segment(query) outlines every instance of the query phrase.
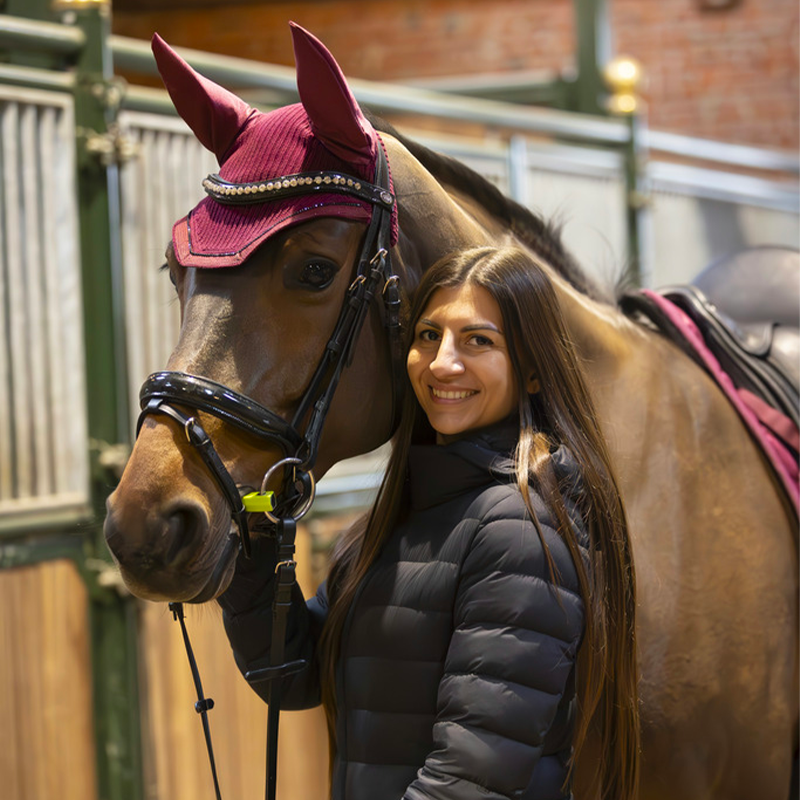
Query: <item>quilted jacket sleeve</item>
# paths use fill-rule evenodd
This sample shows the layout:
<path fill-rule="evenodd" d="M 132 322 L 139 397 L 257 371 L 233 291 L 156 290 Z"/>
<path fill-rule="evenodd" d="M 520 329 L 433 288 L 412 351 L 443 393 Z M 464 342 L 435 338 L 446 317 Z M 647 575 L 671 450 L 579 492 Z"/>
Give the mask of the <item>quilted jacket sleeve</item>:
<path fill-rule="evenodd" d="M 408 786 L 403 800 L 490 800 L 531 796 L 525 791 L 536 784 L 535 796 L 561 796 L 559 784 L 545 788 L 551 775 L 564 775 L 562 763 L 554 770 L 540 757 L 566 687 L 571 685 L 575 661 L 584 626 L 584 610 L 574 566 L 564 541 L 556 534 L 549 512 L 535 499 L 535 507 L 559 577 L 554 586 L 538 535 L 515 488 L 499 487 L 493 490 L 488 512 L 482 515 L 462 567 L 454 612 L 454 629 L 438 691 L 437 714 L 433 733 L 434 745 L 415 781 Z"/>
<path fill-rule="evenodd" d="M 253 542 L 253 558 L 249 562 L 240 556 L 231 586 L 220 598 L 225 628 L 238 667 L 243 674 L 250 670 L 268 666 L 272 631 L 272 605 L 274 594 L 274 577 L 277 560 L 275 540 L 261 536 Z M 299 587 L 295 584 L 287 629 L 285 661 L 304 659 L 308 662 L 304 670 L 283 680 L 282 708 L 293 710 L 312 707 L 320 703 L 320 690 L 316 656 L 316 644 L 327 614 L 327 597 L 324 583 L 315 596 L 306 602 Z M 252 687 L 266 700 L 267 683 L 260 683 Z"/>

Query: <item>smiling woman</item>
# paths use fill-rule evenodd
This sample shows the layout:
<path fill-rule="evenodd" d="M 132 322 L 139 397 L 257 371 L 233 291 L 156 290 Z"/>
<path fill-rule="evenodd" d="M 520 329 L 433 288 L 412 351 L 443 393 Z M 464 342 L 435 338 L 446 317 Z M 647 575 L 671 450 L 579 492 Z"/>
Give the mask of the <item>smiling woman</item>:
<path fill-rule="evenodd" d="M 501 313 L 498 304 L 484 288 L 468 284 L 436 290 L 417 323 L 407 361 L 409 377 L 417 399 L 437 435 L 437 443 L 445 443 L 454 436 L 498 422 L 508 416 L 516 407 L 519 401 L 517 383 L 509 356 Z"/>
<path fill-rule="evenodd" d="M 337 545 L 328 581 L 307 605 L 296 599 L 291 654 L 317 662 L 320 670 L 286 682 L 286 707 L 304 707 L 322 698 L 328 717 L 333 758 L 333 798 L 402 797 L 406 800 L 505 797 L 545 800 L 571 797 L 571 765 L 592 724 L 600 729 L 602 752 L 612 753 L 596 773 L 603 798 L 631 798 L 636 784 L 638 741 L 633 571 L 624 512 L 575 353 L 566 332 L 552 284 L 534 257 L 514 248 L 471 248 L 437 263 L 423 277 L 410 310 L 406 350 L 409 386 L 385 479 L 374 507 Z M 262 662 L 271 621 L 270 582 L 253 595 L 254 570 L 268 575 L 274 549 L 257 541 L 254 567 L 239 571 L 221 600 L 228 634 L 241 667 Z"/>

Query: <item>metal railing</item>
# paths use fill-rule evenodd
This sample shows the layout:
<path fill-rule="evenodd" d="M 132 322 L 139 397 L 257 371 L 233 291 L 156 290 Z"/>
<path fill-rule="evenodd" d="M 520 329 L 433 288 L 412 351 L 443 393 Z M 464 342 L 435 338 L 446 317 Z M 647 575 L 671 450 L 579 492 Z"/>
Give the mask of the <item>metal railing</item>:
<path fill-rule="evenodd" d="M 645 131 L 645 145 L 649 150 L 671 155 L 682 156 L 733 167 L 738 167 L 800 175 L 800 155 L 791 152 L 723 142 L 662 131 L 649 130 Z"/>
<path fill-rule="evenodd" d="M 628 127 L 623 121 L 549 109 L 524 107 L 516 104 L 473 98 L 396 84 L 353 79 L 349 82 L 360 102 L 376 110 L 400 114 L 415 114 L 481 123 L 491 126 L 548 135 L 566 140 L 622 145 L 631 139 Z M 738 167 L 782 171 L 800 175 L 800 158 L 795 154 L 747 146 L 730 144 L 667 132 L 647 131 L 645 146 L 650 149 Z M 179 52 L 199 70 L 215 81 L 245 89 L 260 89 L 270 93 L 279 102 L 290 102 L 297 98 L 294 68 L 267 64 L 180 47 Z M 70 25 L 32 21 L 24 18 L 0 15 L 0 46 L 46 51 L 73 56 L 85 46 L 86 38 L 82 30 Z M 148 42 L 117 35 L 108 38 L 115 68 L 148 74 L 157 74 Z M 67 88 L 73 82 L 70 75 L 52 75 L 49 71 L 0 65 L 0 80 L 52 83 Z M 162 111 L 168 103 L 160 92 L 141 87 L 130 87 L 127 102 L 132 109 Z"/>
<path fill-rule="evenodd" d="M 535 108 L 497 101 L 460 97 L 444 93 L 395 84 L 349 78 L 349 84 L 357 100 L 372 110 L 385 113 L 422 115 L 445 119 L 467 121 L 495 127 L 540 134 L 578 141 L 620 146 L 630 139 L 628 127 L 622 121 L 544 108 Z M 216 82 L 241 89 L 261 89 L 272 93 L 268 101 L 291 102 L 297 99 L 296 74 L 293 68 L 256 62 L 184 48 L 177 48 L 178 52 L 198 70 Z M 149 44 L 144 41 L 113 35 L 110 42 L 116 68 L 151 74 L 157 74 Z M 134 90 L 129 95 L 135 99 L 138 93 Z"/>
<path fill-rule="evenodd" d="M 9 48 L 38 51 L 44 51 L 55 54 L 74 55 L 80 52 L 86 45 L 86 35 L 81 29 L 70 25 L 40 21 L 35 21 L 25 18 L 6 15 L 1 15 L 0 20 L 0 48 Z"/>

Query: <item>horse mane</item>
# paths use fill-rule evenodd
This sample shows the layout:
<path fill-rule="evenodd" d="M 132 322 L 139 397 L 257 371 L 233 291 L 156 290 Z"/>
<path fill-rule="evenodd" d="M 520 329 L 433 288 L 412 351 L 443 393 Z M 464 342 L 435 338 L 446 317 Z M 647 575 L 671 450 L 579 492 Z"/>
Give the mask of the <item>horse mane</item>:
<path fill-rule="evenodd" d="M 608 303 L 608 297 L 582 269 L 563 244 L 560 226 L 543 218 L 505 195 L 489 180 L 453 157 L 436 152 L 398 132 L 391 124 L 368 112 L 367 117 L 376 129 L 395 138 L 438 180 L 468 195 L 481 205 L 488 213 L 504 223 L 514 235 L 555 269 L 558 274 L 577 290 L 593 299 Z"/>

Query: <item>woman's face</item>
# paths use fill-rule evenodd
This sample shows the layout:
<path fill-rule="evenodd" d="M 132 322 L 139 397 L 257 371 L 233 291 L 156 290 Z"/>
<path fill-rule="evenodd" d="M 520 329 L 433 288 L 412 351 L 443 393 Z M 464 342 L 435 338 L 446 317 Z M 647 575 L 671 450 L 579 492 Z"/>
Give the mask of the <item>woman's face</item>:
<path fill-rule="evenodd" d="M 516 408 L 518 403 L 517 383 L 510 358 L 500 309 L 493 297 L 483 288 L 466 284 L 456 287 L 439 289 L 434 292 L 415 327 L 413 342 L 407 358 L 408 374 L 416 396 L 431 425 L 437 433 L 437 441 L 442 444 L 464 433 L 502 420 Z"/>

